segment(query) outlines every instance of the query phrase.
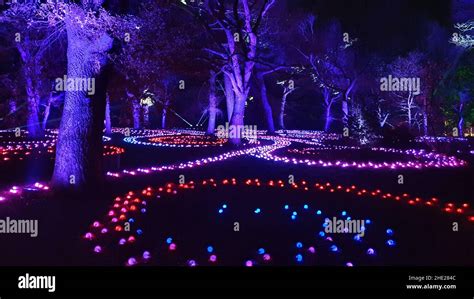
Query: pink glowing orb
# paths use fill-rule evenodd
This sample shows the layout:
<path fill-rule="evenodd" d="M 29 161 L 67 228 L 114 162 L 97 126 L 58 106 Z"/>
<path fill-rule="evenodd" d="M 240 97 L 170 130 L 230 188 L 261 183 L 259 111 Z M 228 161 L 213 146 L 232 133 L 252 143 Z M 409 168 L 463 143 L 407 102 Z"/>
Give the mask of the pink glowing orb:
<path fill-rule="evenodd" d="M 251 260 L 247 260 L 249 261 L 246 261 L 245 266 L 248 267 L 252 267 L 253 266 L 253 262 Z"/>
<path fill-rule="evenodd" d="M 94 252 L 97 253 L 101 253 L 102 251 L 102 247 L 98 245 L 96 247 L 95 245 Z"/>
<path fill-rule="evenodd" d="M 263 260 L 266 261 L 270 261 L 271 260 L 271 256 L 268 254 L 264 254 L 263 256 Z"/>
<path fill-rule="evenodd" d="M 129 258 L 127 262 L 127 266 L 133 266 L 137 264 L 137 260 L 135 258 L 131 257 L 132 258 Z"/>
<path fill-rule="evenodd" d="M 175 251 L 176 249 L 176 244 L 175 243 L 171 243 L 169 246 L 169 250 L 171 251 Z"/>
<path fill-rule="evenodd" d="M 211 255 L 209 259 L 209 261 L 214 263 L 215 262 L 217 261 L 217 256 L 215 255 Z"/>
<path fill-rule="evenodd" d="M 309 247 L 308 250 L 309 252 L 314 254 L 315 252 L 315 248 L 313 247 Z"/>

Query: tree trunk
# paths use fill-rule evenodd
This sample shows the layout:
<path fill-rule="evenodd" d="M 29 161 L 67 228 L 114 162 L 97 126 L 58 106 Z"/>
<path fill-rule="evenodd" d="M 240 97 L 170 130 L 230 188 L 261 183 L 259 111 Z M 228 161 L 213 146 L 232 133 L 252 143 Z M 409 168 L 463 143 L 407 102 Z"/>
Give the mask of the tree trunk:
<path fill-rule="evenodd" d="M 412 110 L 413 96 L 411 92 L 410 93 L 407 102 L 407 110 L 408 126 L 410 130 L 412 127 Z"/>
<path fill-rule="evenodd" d="M 65 23 L 68 41 L 67 56 L 67 78 L 86 78 L 90 80 L 95 80 L 95 92 L 92 96 L 87 90 L 66 90 L 63 112 L 60 125 L 56 150 L 56 156 L 53 176 L 52 180 L 53 186 L 57 189 L 86 192 L 95 190 L 102 185 L 103 178 L 102 165 L 102 133 L 104 124 L 106 89 L 106 76 L 104 68 L 107 62 L 107 52 L 112 48 L 112 39 L 104 32 L 95 32 L 95 39 L 89 39 L 84 33 L 85 29 L 81 28 L 73 18 L 73 12 L 70 18 L 66 18 Z"/>
<path fill-rule="evenodd" d="M 143 127 L 145 128 L 149 128 L 150 123 L 149 122 L 149 111 L 150 107 L 147 105 L 146 105 L 142 107 L 143 115 Z"/>
<path fill-rule="evenodd" d="M 31 42 L 27 36 L 22 43 L 18 43 L 17 46 L 23 65 L 23 74 L 25 81 L 27 100 L 27 129 L 29 136 L 34 138 L 42 136 L 42 132 L 39 119 L 39 97 L 37 89 L 38 86 L 34 83 L 39 79 L 40 74 L 39 70 L 39 66 L 36 62 L 31 50 Z"/>
<path fill-rule="evenodd" d="M 161 128 L 164 129 L 166 128 L 166 123 L 167 111 L 167 107 L 169 104 L 169 99 L 168 99 L 164 102 L 164 106 L 162 110 L 162 117 L 161 124 Z"/>
<path fill-rule="evenodd" d="M 18 126 L 18 118 L 13 115 L 17 110 L 17 103 L 15 99 L 13 98 L 12 98 L 8 100 L 9 112 L 3 119 L 8 121 L 7 122 L 6 125 L 10 127 L 14 127 Z"/>
<path fill-rule="evenodd" d="M 134 129 L 139 129 L 141 126 L 141 108 L 139 103 L 137 99 L 133 98 L 135 99 L 132 99 L 132 107 L 133 121 L 133 125 Z"/>
<path fill-rule="evenodd" d="M 465 117 L 461 116 L 458 122 L 458 133 L 459 137 L 463 137 L 464 135 L 463 129 L 464 125 L 464 118 Z"/>
<path fill-rule="evenodd" d="M 279 125 L 282 130 L 285 130 L 284 117 L 285 112 L 286 104 L 288 93 L 284 91 L 282 98 L 280 109 L 279 120 Z"/>
<path fill-rule="evenodd" d="M 226 102 L 228 122 L 230 122 L 232 117 L 233 111 L 234 106 L 235 96 L 230 78 L 226 75 L 224 73 L 224 82 L 225 90 Z"/>
<path fill-rule="evenodd" d="M 217 110 L 216 86 L 216 75 L 215 71 L 211 70 L 210 72 L 209 87 L 209 105 L 208 109 L 209 117 L 208 126 L 206 132 L 206 134 L 212 135 L 215 133 L 215 129 Z"/>
<path fill-rule="evenodd" d="M 50 113 L 51 105 L 53 98 L 52 92 L 51 91 L 45 108 L 44 115 L 42 123 L 42 127 L 43 131 L 46 130 L 47 124 L 49 117 Z"/>
<path fill-rule="evenodd" d="M 348 126 L 349 113 L 348 102 L 348 101 L 346 97 L 342 100 L 342 106 L 343 116 L 342 118 L 344 127 L 347 128 Z"/>
<path fill-rule="evenodd" d="M 106 98 L 105 117 L 105 130 L 106 128 L 105 134 L 107 135 L 111 135 L 112 133 L 111 115 L 110 108 L 110 97 L 108 93 L 107 92 Z"/>
<path fill-rule="evenodd" d="M 408 126 L 411 130 L 412 126 L 412 118 L 411 111 L 411 107 L 408 107 L 407 116 L 408 114 Z"/>
<path fill-rule="evenodd" d="M 244 94 L 238 93 L 240 94 L 236 94 L 234 105 L 233 112 L 231 120 L 230 125 L 234 126 L 235 129 L 240 128 L 244 125 L 244 117 L 245 109 L 246 95 Z M 233 145 L 237 146 L 241 144 L 241 136 L 235 136 L 234 138 L 230 138 L 230 143 Z"/>
<path fill-rule="evenodd" d="M 35 89 L 34 83 L 31 77 L 28 77 L 28 74 L 25 74 L 26 78 L 27 102 L 27 129 L 29 136 L 34 138 L 42 136 L 42 131 L 40 127 L 40 123 L 38 114 L 39 112 L 39 98 Z"/>
<path fill-rule="evenodd" d="M 423 122 L 424 136 L 428 136 L 428 108 L 426 96 L 423 99 Z"/>
<path fill-rule="evenodd" d="M 331 92 L 328 88 L 324 88 L 323 93 L 325 105 L 325 122 L 324 131 L 327 132 L 329 131 L 332 120 L 331 108 L 334 100 L 334 98 L 331 98 Z"/>
<path fill-rule="evenodd" d="M 328 104 L 326 107 L 325 118 L 325 122 L 324 131 L 327 132 L 329 131 L 332 119 L 331 112 L 331 104 Z"/>
<path fill-rule="evenodd" d="M 423 111 L 423 126 L 424 136 L 428 136 L 428 116 L 426 111 Z"/>
<path fill-rule="evenodd" d="M 464 130 L 463 132 L 464 126 L 464 120 L 463 111 L 464 105 L 462 102 L 459 107 L 459 120 L 457 125 L 458 131 L 459 138 L 464 136 Z"/>
<path fill-rule="evenodd" d="M 265 84 L 264 77 L 261 73 L 256 75 L 259 84 L 261 95 L 262 106 L 263 106 L 267 128 L 269 134 L 273 134 L 275 131 L 272 109 L 268 99 L 266 86 Z"/>
<path fill-rule="evenodd" d="M 345 92 L 344 94 L 344 98 L 342 101 L 342 108 L 343 116 L 342 118 L 344 127 L 346 127 L 346 129 L 349 125 L 348 121 L 349 119 L 349 109 L 350 95 L 356 83 L 356 79 L 352 80 L 349 86 Z"/>
<path fill-rule="evenodd" d="M 12 98 L 12 99 L 9 100 L 9 114 L 12 114 L 16 112 L 17 111 L 17 107 L 16 100 Z"/>

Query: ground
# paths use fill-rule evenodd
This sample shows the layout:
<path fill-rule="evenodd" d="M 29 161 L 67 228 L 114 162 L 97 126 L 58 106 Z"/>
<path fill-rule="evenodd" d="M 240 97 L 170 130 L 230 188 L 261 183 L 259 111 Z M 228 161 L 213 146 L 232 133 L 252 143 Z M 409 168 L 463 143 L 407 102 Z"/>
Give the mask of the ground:
<path fill-rule="evenodd" d="M 16 157 L 0 163 L 2 190 L 11 190 L 11 186 L 18 185 L 21 195 L 5 193 L 6 200 L 0 202 L 0 218 L 39 219 L 39 236 L 35 238 L 11 234 L 2 234 L 0 265 L 170 265 L 174 266 L 213 265 L 251 266 L 268 265 L 324 265 L 347 266 L 382 265 L 474 265 L 473 241 L 474 225 L 472 209 L 473 155 L 463 151 L 438 156 L 407 152 L 401 147 L 392 152 L 357 147 L 335 135 L 306 131 L 281 132 L 281 136 L 259 135 L 258 144 L 250 143 L 237 150 L 196 132 L 177 130 L 132 131 L 127 139 L 123 130 L 115 129 L 111 140 L 103 140 L 110 154 L 105 157 L 108 170 L 106 188 L 94 195 L 80 198 L 66 198 L 52 195 L 49 190 L 33 191 L 24 186 L 47 181 L 52 171 L 52 153 L 33 153 L 21 161 Z M 365 220 L 365 235 L 360 239 L 353 233 L 325 233 L 325 218 Z M 180 163 L 208 158 L 220 155 L 219 161 L 211 159 L 196 164 Z M 2 143 L 17 139 L 9 133 L 3 132 Z M 393 161 L 407 164 L 407 168 L 389 168 Z M 111 151 L 110 146 L 124 149 L 123 153 Z M 177 138 L 155 138 L 164 135 L 171 135 Z M 185 147 L 194 142 L 201 147 Z M 412 147 L 422 148 L 427 144 L 421 143 Z M 399 175 L 404 175 L 402 185 Z M 456 222 L 458 231 L 452 229 Z"/>

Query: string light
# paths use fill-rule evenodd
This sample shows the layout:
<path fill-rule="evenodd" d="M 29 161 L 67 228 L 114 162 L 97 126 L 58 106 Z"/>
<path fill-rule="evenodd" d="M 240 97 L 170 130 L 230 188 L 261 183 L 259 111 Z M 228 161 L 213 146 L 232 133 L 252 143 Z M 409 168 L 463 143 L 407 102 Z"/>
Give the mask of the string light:
<path fill-rule="evenodd" d="M 178 195 L 178 191 L 187 192 L 195 191 L 198 188 L 215 188 L 219 186 L 232 187 L 238 186 L 249 187 L 264 187 L 279 188 L 283 182 L 276 180 L 272 180 L 265 182 L 258 179 L 238 180 L 234 178 L 219 180 L 212 178 L 197 182 L 191 181 L 185 184 L 167 183 L 157 188 L 146 188 L 142 191 L 130 192 L 121 197 L 116 197 L 113 202 L 113 206 L 109 212 L 113 216 L 108 216 L 109 225 L 106 220 L 102 225 L 98 220 L 96 225 L 92 225 L 92 229 L 99 229 L 108 227 L 113 224 L 113 219 L 124 210 L 126 217 L 117 221 L 119 228 L 124 221 L 133 219 L 129 213 L 134 213 L 131 208 L 132 205 L 136 205 L 147 201 L 140 199 L 153 197 L 160 198 L 165 195 L 169 197 Z M 345 186 L 334 184 L 329 182 L 319 183 L 296 182 L 294 185 L 285 185 L 288 190 L 297 190 L 304 191 L 303 186 L 312 186 L 311 189 L 315 192 L 326 192 L 331 195 L 331 187 L 336 192 L 341 192 L 345 194 L 347 189 L 351 190 L 351 194 L 356 194 L 359 192 L 368 198 L 379 198 L 385 200 L 389 198 L 399 203 L 405 203 L 413 198 L 417 199 L 416 204 L 423 208 L 425 200 L 418 197 L 413 197 L 405 193 L 400 195 L 392 194 L 388 198 L 386 193 L 379 189 L 372 191 L 360 188 L 354 185 Z M 330 251 L 335 252 L 341 251 L 339 247 L 331 236 L 327 236 L 323 231 L 319 231 L 319 236 L 324 240 L 331 243 L 328 246 Z M 431 198 L 428 200 L 441 208 L 447 207 L 458 208 L 453 202 L 442 204 L 439 199 Z M 472 212 L 466 202 L 460 205 L 465 212 L 459 216 L 473 217 Z M 176 246 L 172 237 L 166 237 L 166 242 L 170 251 L 176 251 Z M 323 216 L 323 219 L 330 219 L 323 215 L 321 209 L 315 209 L 315 216 Z M 266 253 L 264 248 L 260 247 L 256 252 L 263 257 Z M 391 239 L 384 242 L 391 247 L 395 246 L 395 240 Z M 207 246 L 208 253 L 214 255 L 214 247 L 210 245 Z M 371 247 L 365 252 L 369 255 L 375 255 L 375 250 Z M 133 244 L 136 237 L 126 236 L 127 245 L 131 240 Z M 393 233 L 393 229 L 385 227 L 384 232 L 389 235 Z M 304 246 L 302 242 L 296 242 L 296 247 L 301 250 Z M 312 246 L 307 249 L 310 253 L 314 254 L 317 250 Z M 246 265 L 254 266 L 256 264 L 251 260 L 247 260 Z M 361 242 L 362 238 L 358 235 L 354 235 L 354 240 Z M 122 229 L 117 230 L 119 235 L 128 234 Z M 368 225 L 373 222 L 366 217 L 364 224 Z M 348 211 L 344 210 L 339 212 L 340 215 L 348 215 Z M 291 212 L 291 216 L 296 216 L 299 212 L 295 210 Z M 213 262 L 214 258 L 208 257 L 208 262 Z M 301 254 L 301 263 L 304 257 Z M 101 238 L 94 237 L 96 241 Z M 401 200 L 395 200 L 398 196 Z M 303 204 L 302 208 L 304 211 L 305 207 Z M 125 238 L 121 235 L 119 239 Z M 229 205 L 223 204 L 222 207 Z M 254 212 L 259 210 L 255 208 Z"/>

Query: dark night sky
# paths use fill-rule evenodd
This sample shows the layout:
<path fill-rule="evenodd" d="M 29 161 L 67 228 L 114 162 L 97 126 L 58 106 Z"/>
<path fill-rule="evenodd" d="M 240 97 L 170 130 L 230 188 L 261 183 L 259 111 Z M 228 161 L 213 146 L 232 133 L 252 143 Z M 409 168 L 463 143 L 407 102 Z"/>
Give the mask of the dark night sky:
<path fill-rule="evenodd" d="M 286 5 L 290 13 L 306 13 L 311 12 L 317 15 L 321 20 L 328 20 L 332 18 L 338 19 L 342 24 L 344 31 L 356 36 L 370 52 L 388 55 L 402 55 L 418 46 L 419 41 L 423 40 L 423 24 L 428 20 L 437 21 L 450 31 L 452 27 L 452 2 L 461 1 L 474 4 L 474 0 L 397 0 L 287 0 Z M 108 4 L 123 12 L 137 5 L 138 1 L 107 0 Z M 8 64 L 3 56 L 1 64 Z"/>
<path fill-rule="evenodd" d="M 452 23 L 451 0 L 289 0 L 288 5 L 290 12 L 312 12 L 320 18 L 326 20 L 334 18 L 340 21 L 345 31 L 355 35 L 366 44 L 368 48 L 374 51 L 395 54 L 402 54 L 414 48 L 423 37 L 423 24 L 426 20 L 435 21 L 449 30 Z"/>

